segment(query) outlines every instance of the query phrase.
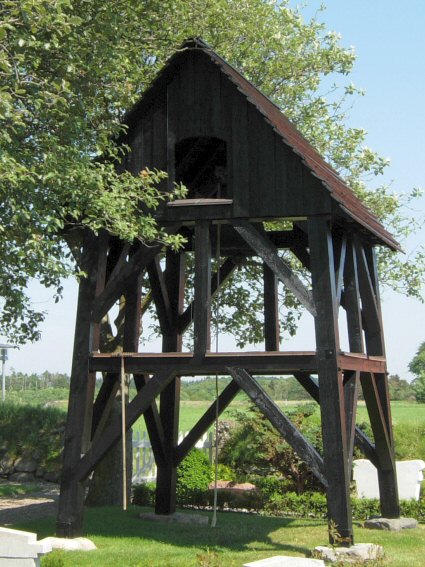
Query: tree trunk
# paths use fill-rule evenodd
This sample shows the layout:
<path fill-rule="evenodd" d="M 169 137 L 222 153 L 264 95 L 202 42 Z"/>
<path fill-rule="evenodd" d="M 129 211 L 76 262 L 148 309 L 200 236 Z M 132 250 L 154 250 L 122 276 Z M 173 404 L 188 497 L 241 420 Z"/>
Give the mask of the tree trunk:
<path fill-rule="evenodd" d="M 97 467 L 90 482 L 89 489 L 86 499 L 86 505 L 90 507 L 103 506 L 123 505 L 123 477 L 122 454 L 122 441 L 120 440 L 106 455 Z M 127 479 L 127 503 L 131 502 L 132 459 L 132 430 L 127 430 L 126 441 L 126 457 Z M 121 405 L 120 396 L 117 395 L 108 422 L 121 416 Z"/>

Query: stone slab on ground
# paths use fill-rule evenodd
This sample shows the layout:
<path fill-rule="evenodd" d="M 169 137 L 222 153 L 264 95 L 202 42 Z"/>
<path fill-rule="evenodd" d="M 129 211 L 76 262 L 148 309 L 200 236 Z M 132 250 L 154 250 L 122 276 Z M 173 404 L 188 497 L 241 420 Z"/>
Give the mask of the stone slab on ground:
<path fill-rule="evenodd" d="M 370 529 L 376 529 L 392 531 L 400 531 L 403 529 L 415 529 L 418 527 L 418 523 L 416 519 L 412 518 L 402 518 L 390 519 L 381 517 L 379 518 L 374 518 L 364 521 L 364 527 Z"/>
<path fill-rule="evenodd" d="M 325 567 L 324 561 L 320 559 L 312 559 L 288 556 L 275 556 L 268 558 L 243 564 L 243 567 Z"/>
<path fill-rule="evenodd" d="M 339 562 L 343 561 L 349 563 L 354 563 L 356 564 L 369 561 L 376 560 L 384 556 L 384 552 L 382 546 L 369 543 L 359 543 L 361 544 L 356 544 L 350 547 L 339 547 L 317 546 L 314 551 L 318 556 L 326 561 L 335 562 Z"/>
<path fill-rule="evenodd" d="M 50 545 L 52 549 L 59 549 L 67 551 L 91 551 L 97 549 L 96 545 L 90 540 L 86 538 L 81 537 L 73 538 L 67 538 L 47 537 L 40 541 L 40 543 L 45 542 Z"/>
<path fill-rule="evenodd" d="M 141 513 L 139 516 L 140 519 L 169 523 L 195 524 L 198 525 L 208 525 L 209 521 L 207 516 L 196 514 L 185 514 L 176 512 L 176 513 L 168 515 L 164 515 L 152 513 L 148 512 L 149 513 Z"/>

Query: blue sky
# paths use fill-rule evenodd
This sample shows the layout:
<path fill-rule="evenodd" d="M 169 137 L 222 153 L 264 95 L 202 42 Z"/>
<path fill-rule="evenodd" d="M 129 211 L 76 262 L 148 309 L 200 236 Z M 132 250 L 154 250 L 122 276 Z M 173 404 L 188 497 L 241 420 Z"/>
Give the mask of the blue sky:
<path fill-rule="evenodd" d="M 407 0 L 403 2 L 392 0 L 327 0 L 327 10 L 318 16 L 329 28 L 342 34 L 341 45 L 355 47 L 357 62 L 349 80 L 366 90 L 366 95 L 358 100 L 351 113 L 350 124 L 368 130 L 367 145 L 392 160 L 384 179 L 398 192 L 405 192 L 415 187 L 425 188 L 424 158 L 425 152 L 425 114 L 424 110 L 425 70 L 425 36 L 423 29 L 425 18 L 425 2 L 421 0 Z M 77 291 L 75 283 L 67 282 L 65 286 L 65 299 L 55 306 L 46 290 L 32 289 L 34 302 L 50 313 L 43 326 L 41 342 L 11 352 L 8 366 L 24 372 L 41 372 L 45 370 L 70 372 Z M 383 290 L 383 311 L 389 371 L 410 379 L 407 366 L 421 342 L 425 341 L 425 306 L 417 301 Z M 302 325 L 297 339 L 285 345 L 285 349 L 314 348 L 312 324 L 306 320 Z M 424 227 L 409 243 L 408 253 L 425 242 Z M 302 13 L 312 17 L 322 2 L 310 0 Z M 425 224 L 425 196 L 413 212 Z"/>

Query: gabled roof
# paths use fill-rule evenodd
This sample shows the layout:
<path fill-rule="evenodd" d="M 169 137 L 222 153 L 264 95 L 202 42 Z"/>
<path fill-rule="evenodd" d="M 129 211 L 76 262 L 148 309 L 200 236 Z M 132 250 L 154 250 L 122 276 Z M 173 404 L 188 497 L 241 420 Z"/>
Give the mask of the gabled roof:
<path fill-rule="evenodd" d="M 395 250 L 400 250 L 400 245 L 384 227 L 377 218 L 359 199 L 338 174 L 322 157 L 286 117 L 281 109 L 214 51 L 209 45 L 199 38 L 186 41 L 182 46 L 168 61 L 150 87 L 139 102 L 134 106 L 126 116 L 124 121 L 129 126 L 137 117 L 146 102 L 151 98 L 159 83 L 167 79 L 168 74 L 179 62 L 186 50 L 198 50 L 206 54 L 221 70 L 256 109 L 262 114 L 264 119 L 293 151 L 298 155 L 309 170 L 321 181 L 340 210 L 347 216 L 373 234 L 377 239 L 378 243 L 384 244 Z"/>

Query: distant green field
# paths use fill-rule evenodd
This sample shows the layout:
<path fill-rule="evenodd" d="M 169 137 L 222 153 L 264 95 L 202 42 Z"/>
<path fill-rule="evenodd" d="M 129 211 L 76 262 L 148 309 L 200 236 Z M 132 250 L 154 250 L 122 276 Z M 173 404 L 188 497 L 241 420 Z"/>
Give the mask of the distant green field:
<path fill-rule="evenodd" d="M 392 402 L 391 406 L 392 410 L 392 416 L 394 427 L 401 424 L 414 426 L 417 425 L 425 425 L 425 404 L 418 404 L 415 402 Z M 182 431 L 187 431 L 194 425 L 203 414 L 212 402 L 202 401 L 182 401 L 180 412 L 180 424 L 179 429 Z M 243 411 L 248 409 L 250 403 L 246 400 L 235 400 L 229 407 L 219 418 L 225 420 L 231 420 L 235 418 L 233 414 L 235 410 Z M 368 421 L 367 410 L 363 401 L 358 403 L 357 422 Z M 291 408 L 304 402 L 294 402 L 276 401 L 284 411 L 286 406 Z M 143 417 L 135 424 L 135 430 L 144 430 L 145 428 Z"/>

